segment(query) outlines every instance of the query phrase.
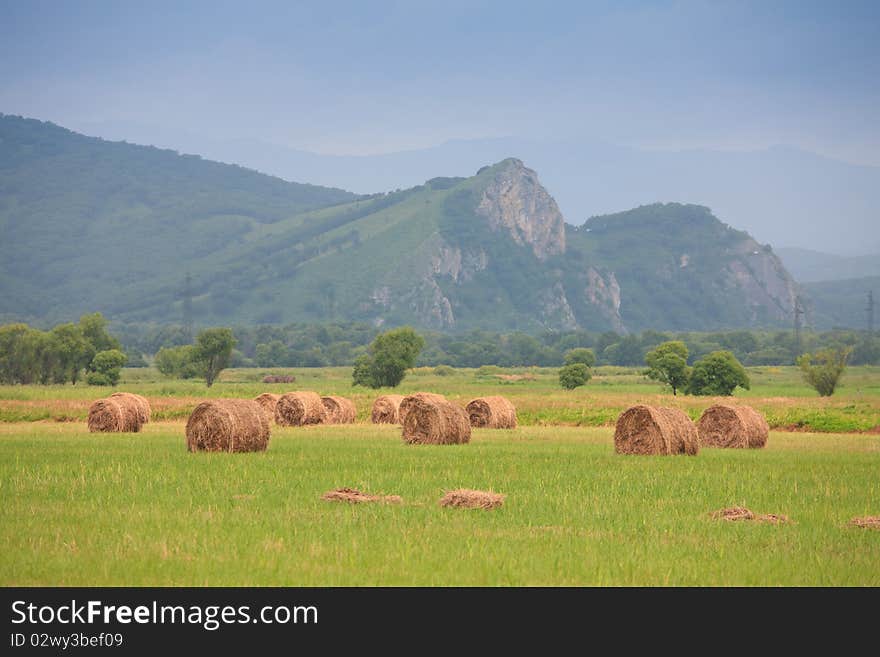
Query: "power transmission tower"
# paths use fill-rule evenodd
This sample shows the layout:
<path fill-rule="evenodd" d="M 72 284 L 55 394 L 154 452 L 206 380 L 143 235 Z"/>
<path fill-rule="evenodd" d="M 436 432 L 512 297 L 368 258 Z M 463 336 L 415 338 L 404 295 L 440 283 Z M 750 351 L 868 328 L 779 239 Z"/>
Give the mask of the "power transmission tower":
<path fill-rule="evenodd" d="M 873 336 L 874 328 L 874 304 L 873 291 L 868 291 L 866 312 L 867 316 L 867 330 L 869 338 Z"/>
<path fill-rule="evenodd" d="M 183 299 L 183 324 L 187 339 L 192 342 L 193 334 L 192 296 L 191 281 L 191 276 L 189 272 L 187 272 L 185 280 Z"/>
<path fill-rule="evenodd" d="M 802 347 L 802 317 L 804 314 L 803 304 L 800 296 L 799 295 L 795 297 L 794 310 L 794 320 L 795 342 L 796 357 L 800 356 L 803 350 Z"/>

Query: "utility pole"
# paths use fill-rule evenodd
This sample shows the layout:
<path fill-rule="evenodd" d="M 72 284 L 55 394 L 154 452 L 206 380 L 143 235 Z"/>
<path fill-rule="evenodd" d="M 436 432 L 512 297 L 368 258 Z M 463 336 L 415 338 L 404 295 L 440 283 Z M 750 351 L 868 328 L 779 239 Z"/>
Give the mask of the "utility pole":
<path fill-rule="evenodd" d="M 867 298 L 867 305 L 866 309 L 867 319 L 867 326 L 868 338 L 873 337 L 874 327 L 874 304 L 873 291 L 869 290 Z"/>
<path fill-rule="evenodd" d="M 802 354 L 802 337 L 801 333 L 802 327 L 802 321 L 801 319 L 804 314 L 801 298 L 799 295 L 795 297 L 794 310 L 794 325 L 796 358 Z"/>
<path fill-rule="evenodd" d="M 192 293 L 191 284 L 191 276 L 189 272 L 186 273 L 183 300 L 183 325 L 188 341 L 192 341 L 193 337 Z"/>

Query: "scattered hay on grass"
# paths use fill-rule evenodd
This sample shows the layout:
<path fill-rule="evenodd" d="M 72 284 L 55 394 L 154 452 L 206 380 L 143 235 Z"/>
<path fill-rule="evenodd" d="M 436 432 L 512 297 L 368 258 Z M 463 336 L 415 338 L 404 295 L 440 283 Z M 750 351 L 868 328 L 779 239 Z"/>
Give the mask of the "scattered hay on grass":
<path fill-rule="evenodd" d="M 139 432 L 142 425 L 138 408 L 133 401 L 118 397 L 110 397 L 97 400 L 91 404 L 88 415 L 87 424 L 90 432 Z"/>
<path fill-rule="evenodd" d="M 298 391 L 284 394 L 279 399 L 275 408 L 275 422 L 281 426 L 300 426 L 323 423 L 326 419 L 326 410 L 320 396 L 316 392 L 306 391 Z"/>
<path fill-rule="evenodd" d="M 266 451 L 270 435 L 270 422 L 263 408 L 254 400 L 223 399 L 199 403 L 191 414 L 186 426 L 187 449 L 191 452 L 203 451 L 218 452 L 245 452 Z"/>
<path fill-rule="evenodd" d="M 488 396 L 473 399 L 467 404 L 466 408 L 471 426 L 477 428 L 512 429 L 517 428 L 517 418 L 515 406 L 507 398 L 500 396 Z"/>
<path fill-rule="evenodd" d="M 326 492 L 321 496 L 321 500 L 341 502 L 345 502 L 353 504 L 373 502 L 400 504 L 403 498 L 397 495 L 377 495 L 367 494 L 353 488 L 344 487 Z"/>
<path fill-rule="evenodd" d="M 323 396 L 321 400 L 326 412 L 325 423 L 330 424 L 350 424 L 355 422 L 356 414 L 356 408 L 353 402 L 349 399 L 337 396 Z"/>
<path fill-rule="evenodd" d="M 645 455 L 671 455 L 678 454 L 697 455 L 699 448 L 699 441 L 695 425 L 684 412 L 678 409 L 649 407 L 645 405 L 638 405 L 628 409 L 620 415 L 617 421 L 614 438 L 616 452 L 622 454 Z"/>
<path fill-rule="evenodd" d="M 404 395 L 380 395 L 373 403 L 371 414 L 371 421 L 375 424 L 396 424 L 400 423 L 399 410 Z"/>
<path fill-rule="evenodd" d="M 405 398 L 404 403 L 410 401 L 403 423 L 402 435 L 405 443 L 412 444 L 462 444 L 470 442 L 471 428 L 467 413 L 460 407 L 442 398 L 413 397 Z"/>
<path fill-rule="evenodd" d="M 718 404 L 706 409 L 697 423 L 699 439 L 702 446 L 725 448 L 761 448 L 765 446 L 769 435 L 769 426 L 765 418 L 756 410 L 748 406 L 737 406 Z"/>
<path fill-rule="evenodd" d="M 850 524 L 856 527 L 867 529 L 880 530 L 880 516 L 869 516 L 865 517 L 858 517 L 851 519 Z"/>
<path fill-rule="evenodd" d="M 487 510 L 503 506 L 506 495 L 492 492 L 466 489 L 458 489 L 446 492 L 439 502 L 442 507 L 469 508 L 477 508 Z"/>
<path fill-rule="evenodd" d="M 719 510 L 709 514 L 713 519 L 717 519 L 729 521 L 751 521 L 764 522 L 770 524 L 786 524 L 791 522 L 788 516 L 780 514 L 769 513 L 765 514 L 757 514 L 744 507 L 737 506 Z"/>

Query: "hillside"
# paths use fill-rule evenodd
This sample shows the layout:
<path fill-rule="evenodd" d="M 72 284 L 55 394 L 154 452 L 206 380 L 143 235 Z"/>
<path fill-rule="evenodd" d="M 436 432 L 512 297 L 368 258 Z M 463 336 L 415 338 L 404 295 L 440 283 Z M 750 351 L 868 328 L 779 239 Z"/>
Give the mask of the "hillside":
<path fill-rule="evenodd" d="M 570 330 L 708 329 L 787 324 L 796 285 L 772 250 L 720 222 L 705 207 L 662 203 L 592 219 L 579 229 L 566 224 L 554 199 L 521 161 L 508 158 L 467 178 L 437 178 L 407 190 L 361 198 L 339 190 L 290 183 L 239 168 L 150 148 L 86 138 L 53 125 L 2 116 L 0 131 L 0 224 L 4 237 L 0 251 L 0 311 L 3 317 L 57 321 L 94 309 L 121 321 L 181 322 L 186 278 L 190 274 L 193 315 L 197 324 L 363 320 L 378 325 L 408 323 L 437 329 Z"/>
<path fill-rule="evenodd" d="M 880 276 L 873 276 L 852 279 L 812 282 L 803 285 L 810 302 L 807 318 L 817 329 L 829 329 L 839 327 L 863 329 L 867 326 L 867 308 L 869 291 L 873 291 L 875 301 L 875 328 L 880 328 L 880 306 L 876 306 L 880 299 Z"/>
<path fill-rule="evenodd" d="M 788 248 L 782 248 L 776 250 L 787 268 L 800 283 L 808 283 L 826 281 L 833 281 L 880 276 L 880 254 L 860 256 L 843 256 L 804 249 Z"/>

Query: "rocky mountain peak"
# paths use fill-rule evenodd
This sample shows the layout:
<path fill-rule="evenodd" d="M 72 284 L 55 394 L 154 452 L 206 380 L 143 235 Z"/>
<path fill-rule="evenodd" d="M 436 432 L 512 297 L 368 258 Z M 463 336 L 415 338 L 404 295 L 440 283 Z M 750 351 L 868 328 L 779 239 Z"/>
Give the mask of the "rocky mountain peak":
<path fill-rule="evenodd" d="M 477 207 L 477 214 L 486 218 L 493 231 L 507 231 L 516 243 L 530 246 L 536 257 L 543 261 L 549 256 L 565 253 L 565 226 L 564 219 L 555 201 L 540 183 L 536 172 L 528 168 L 518 159 L 510 158 L 480 172 L 489 179 L 484 188 Z"/>

